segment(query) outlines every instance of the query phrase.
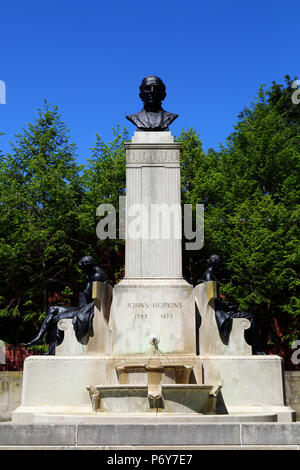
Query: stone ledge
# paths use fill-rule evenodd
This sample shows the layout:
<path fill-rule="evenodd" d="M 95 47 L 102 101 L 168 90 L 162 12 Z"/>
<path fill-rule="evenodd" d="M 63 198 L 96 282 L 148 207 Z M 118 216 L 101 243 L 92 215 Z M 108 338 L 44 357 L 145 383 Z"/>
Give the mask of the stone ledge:
<path fill-rule="evenodd" d="M 172 445 L 164 446 L 103 446 L 99 445 L 93 446 L 36 446 L 32 445 L 26 446 L 4 446 L 0 445 L 0 451 L 7 450 L 15 451 L 18 450 L 38 450 L 42 451 L 47 450 L 55 450 L 53 451 L 62 450 L 87 450 L 110 451 L 112 450 L 117 451 L 163 451 L 167 450 L 180 451 L 195 451 L 208 450 L 212 451 L 219 450 L 252 450 L 256 451 L 261 450 L 266 450 L 270 451 L 277 450 L 300 451 L 300 446 L 294 446 L 260 445 L 262 446 L 256 445 L 231 445 L 221 446 L 215 445 L 205 446 L 170 446 Z"/>
<path fill-rule="evenodd" d="M 76 434 L 77 428 L 73 425 L 58 425 L 54 424 L 42 425 L 37 424 L 33 425 L 29 424 L 28 425 L 5 423 L 0 423 L 0 445 L 12 446 L 21 445 L 26 446 L 30 445 L 43 446 L 67 446 L 76 444 Z"/>
<path fill-rule="evenodd" d="M 241 427 L 241 435 L 242 443 L 246 445 L 300 445 L 300 422 L 296 423 L 287 424 L 275 423 L 263 423 L 259 425 L 253 424 L 243 424 Z"/>
<path fill-rule="evenodd" d="M 300 441 L 300 423 L 282 424 L 278 423 L 228 424 L 221 423 L 201 424 L 188 424 L 184 423 L 178 424 L 106 424 L 70 425 L 66 424 L 56 425 L 26 425 L 7 423 L 0 423 L 0 449 L 8 448 L 37 447 L 53 448 L 88 447 L 97 449 L 119 448 L 151 449 L 168 448 L 197 448 L 201 447 L 229 449 L 233 447 L 250 448 L 256 449 L 261 448 L 270 449 L 274 447 L 291 448 L 299 451 Z"/>
<path fill-rule="evenodd" d="M 283 360 L 280 356 L 276 355 L 247 355 L 249 356 L 243 355 L 232 355 L 228 356 L 224 355 L 200 355 L 196 357 L 200 357 L 202 361 L 214 361 L 218 360 L 223 361 L 231 361 L 235 360 L 248 361 L 278 361 L 283 364 Z"/>
<path fill-rule="evenodd" d="M 136 425 L 108 425 L 104 426 L 90 425 L 78 425 L 78 445 L 99 445 L 100 443 L 106 445 L 128 445 L 129 443 L 134 446 L 143 445 L 161 446 L 166 445 L 195 445 L 220 444 L 227 445 L 240 443 L 240 428 L 238 424 L 212 425 L 176 424 L 172 425 L 168 424 L 151 424 L 147 425 L 141 424 Z"/>

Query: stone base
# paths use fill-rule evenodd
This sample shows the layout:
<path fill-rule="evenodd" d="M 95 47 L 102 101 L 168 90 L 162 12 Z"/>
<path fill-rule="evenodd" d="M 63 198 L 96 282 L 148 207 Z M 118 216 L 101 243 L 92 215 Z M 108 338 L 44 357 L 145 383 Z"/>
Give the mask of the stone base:
<path fill-rule="evenodd" d="M 92 411 L 90 407 L 21 407 L 16 410 L 18 416 L 14 415 L 13 424 L 81 424 L 139 424 L 175 424 L 227 423 L 276 422 L 292 422 L 288 417 L 288 412 L 291 416 L 292 410 L 287 407 L 241 407 L 238 409 L 232 408 L 228 414 L 223 414 L 177 413 L 162 413 L 158 412 L 146 413 L 96 413 Z M 282 420 L 278 419 L 278 413 L 282 412 L 286 414 L 286 420 Z"/>
<path fill-rule="evenodd" d="M 40 449 L 44 448 L 51 449 L 101 449 L 106 450 L 110 449 L 125 450 L 152 449 L 165 451 L 167 449 L 209 449 L 214 450 L 218 448 L 224 450 L 238 449 L 242 450 L 249 449 L 287 449 L 299 450 L 300 434 L 300 423 L 190 423 L 149 423 L 130 423 L 117 422 L 104 424 L 51 424 L 16 425 L 9 423 L 0 423 L 0 449 Z"/>
<path fill-rule="evenodd" d="M 112 333 L 112 353 L 116 355 L 126 354 L 153 354 L 154 350 L 153 339 L 158 339 L 157 347 L 165 354 L 196 354 L 195 305 L 193 291 L 193 287 L 182 279 L 143 279 L 125 279 L 114 287 L 110 326 Z"/>
<path fill-rule="evenodd" d="M 20 403 L 21 399 L 22 383 L 22 371 L 0 371 L 0 421 L 10 421 L 13 410 L 15 410 Z"/>
<path fill-rule="evenodd" d="M 57 422 L 58 414 L 63 422 L 68 417 L 76 415 L 90 419 L 93 415 L 89 393 L 86 387 L 98 384 L 112 386 L 120 385 L 117 372 L 118 367 L 134 363 L 144 364 L 153 362 L 153 356 L 134 355 L 124 356 L 95 356 L 32 356 L 26 359 L 24 365 L 22 403 L 20 407 L 13 412 L 12 419 L 14 423 L 32 423 L 40 420 L 42 414 L 48 422 Z M 206 384 L 223 386 L 218 396 L 216 410 L 217 415 L 268 415 L 275 415 L 275 420 L 286 421 L 291 421 L 295 419 L 295 413 L 284 402 L 282 375 L 282 360 L 277 356 L 232 356 L 227 358 L 223 356 L 205 357 L 190 355 L 171 355 L 167 356 L 154 356 L 163 364 L 181 364 L 193 368 L 189 378 L 189 385 L 197 385 Z M 147 385 L 148 381 L 147 374 L 135 374 L 133 379 L 135 384 Z M 174 383 L 173 379 L 166 375 L 162 380 L 162 384 Z M 177 418 L 186 414 L 186 409 L 177 412 Z M 125 415 L 125 409 L 117 417 Z M 102 419 L 102 415 L 98 411 L 97 416 Z"/>
<path fill-rule="evenodd" d="M 222 387 L 222 395 L 226 408 L 234 406 L 250 406 L 268 405 L 275 406 L 284 404 L 283 373 L 283 364 L 282 360 L 279 356 L 263 355 L 256 355 L 252 356 L 201 356 L 203 371 L 203 383 L 219 383 Z"/>

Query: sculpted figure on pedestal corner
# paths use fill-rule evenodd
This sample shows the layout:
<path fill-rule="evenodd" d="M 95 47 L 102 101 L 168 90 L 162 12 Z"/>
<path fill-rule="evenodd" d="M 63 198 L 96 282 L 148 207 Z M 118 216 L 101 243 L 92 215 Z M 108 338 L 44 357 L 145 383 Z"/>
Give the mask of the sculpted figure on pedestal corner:
<path fill-rule="evenodd" d="M 79 307 L 56 305 L 51 306 L 48 310 L 44 321 L 37 336 L 25 346 L 30 346 L 42 344 L 44 336 L 46 339 L 46 343 L 50 345 L 46 355 L 54 355 L 56 346 L 60 345 L 64 338 L 64 332 L 58 329 L 57 324 L 62 319 L 72 319 L 74 329 L 77 340 L 79 341 L 91 330 L 94 314 L 94 302 L 92 298 L 92 285 L 94 281 L 109 283 L 108 279 L 105 273 L 101 268 L 97 266 L 92 256 L 87 255 L 81 258 L 78 264 L 79 268 L 86 274 L 86 285 L 84 291 L 79 294 Z"/>
<path fill-rule="evenodd" d="M 162 80 L 156 76 L 148 76 L 142 80 L 140 87 L 140 93 L 139 95 L 144 104 L 144 106 L 142 110 L 135 114 L 126 116 L 126 118 L 136 126 L 138 131 L 169 131 L 169 126 L 179 115 L 170 113 L 164 110 L 161 105 L 166 96 L 166 87 Z"/>
<path fill-rule="evenodd" d="M 253 354 L 260 355 L 265 353 L 260 351 L 259 339 L 254 315 L 247 312 L 240 312 L 237 305 L 233 305 L 228 302 L 223 294 L 219 294 L 214 303 L 215 314 L 216 320 L 220 334 L 225 338 L 228 339 L 232 326 L 232 318 L 247 318 L 250 322 L 250 328 L 245 331 L 245 339 L 248 344 L 252 346 Z M 216 254 L 212 254 L 206 261 L 208 268 L 204 273 L 201 280 L 198 280 L 197 283 L 213 281 L 216 281 L 217 273 L 222 263 L 221 257 Z"/>

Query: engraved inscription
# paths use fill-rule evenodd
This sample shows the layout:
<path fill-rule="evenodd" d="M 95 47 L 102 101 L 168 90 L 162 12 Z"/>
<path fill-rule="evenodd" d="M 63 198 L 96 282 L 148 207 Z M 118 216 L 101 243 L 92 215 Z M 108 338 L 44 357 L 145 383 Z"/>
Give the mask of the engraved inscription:
<path fill-rule="evenodd" d="M 182 302 L 178 302 L 172 301 L 174 302 L 153 301 L 155 302 L 127 302 L 127 308 L 134 311 L 134 320 L 146 320 L 151 317 L 145 312 L 149 311 L 154 313 L 156 310 L 161 320 L 170 320 L 174 319 L 174 313 L 182 308 L 183 306 Z"/>
<path fill-rule="evenodd" d="M 133 308 L 131 309 L 137 308 L 141 309 L 145 308 L 145 309 L 149 308 L 149 304 L 148 303 L 136 302 L 129 302 L 128 304 L 128 308 Z"/>
<path fill-rule="evenodd" d="M 181 309 L 182 307 L 182 303 L 180 302 L 153 302 L 152 306 L 154 307 L 152 308 L 161 308 L 165 309 L 172 308 L 176 308 Z"/>
<path fill-rule="evenodd" d="M 146 302 L 128 302 L 127 307 L 127 308 L 134 309 L 147 309 L 151 307 L 151 308 L 156 309 L 181 309 L 182 307 L 182 303 L 180 302 L 153 302 L 150 304 Z"/>
<path fill-rule="evenodd" d="M 166 314 L 161 314 L 161 319 L 172 319 L 173 317 L 173 315 L 168 313 Z"/>
<path fill-rule="evenodd" d="M 147 314 L 143 314 L 139 313 L 140 314 L 136 314 L 135 317 L 136 320 L 140 319 L 142 320 L 146 320 L 147 318 Z"/>
<path fill-rule="evenodd" d="M 156 150 L 158 151 L 150 150 L 128 150 L 126 153 L 126 159 L 127 163 L 179 163 L 180 159 L 180 154 L 179 150 Z"/>

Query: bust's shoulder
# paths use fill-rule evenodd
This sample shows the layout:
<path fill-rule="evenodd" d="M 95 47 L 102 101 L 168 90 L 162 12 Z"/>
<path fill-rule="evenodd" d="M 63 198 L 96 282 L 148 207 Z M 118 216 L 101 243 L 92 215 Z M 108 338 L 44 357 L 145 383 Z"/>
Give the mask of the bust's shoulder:
<path fill-rule="evenodd" d="M 163 110 L 162 111 L 164 116 L 167 116 L 171 118 L 175 119 L 180 115 L 172 113 L 171 113 L 167 111 Z"/>
<path fill-rule="evenodd" d="M 144 122 L 144 118 L 145 114 L 144 108 L 137 113 L 132 114 L 130 115 L 126 115 L 126 119 L 128 119 L 128 120 L 136 125 L 137 125 L 141 122 Z"/>
<path fill-rule="evenodd" d="M 103 282 L 107 280 L 108 279 L 106 273 L 101 269 L 102 268 L 96 267 L 95 272 L 93 276 L 93 281 L 98 281 Z"/>
<path fill-rule="evenodd" d="M 151 124 L 149 124 L 149 117 L 146 112 L 144 108 L 137 113 L 125 116 L 127 119 L 141 129 L 147 129 L 152 128 L 150 129 L 164 130 L 168 130 L 168 126 L 179 116 L 173 113 L 168 112 L 161 108 L 158 112 L 154 113 L 153 111 L 151 118 L 150 117 Z"/>
<path fill-rule="evenodd" d="M 178 116 L 178 114 L 171 113 L 162 109 L 163 122 L 169 126 Z"/>

